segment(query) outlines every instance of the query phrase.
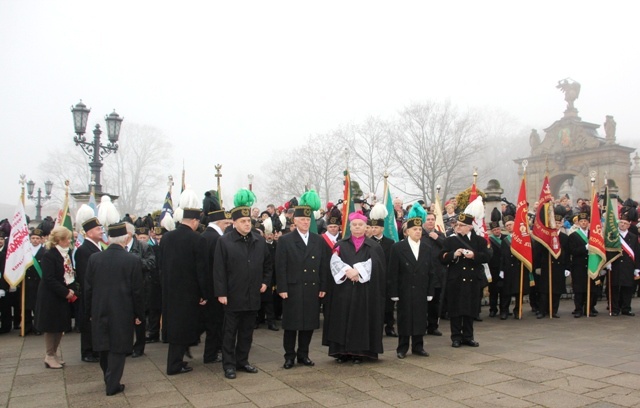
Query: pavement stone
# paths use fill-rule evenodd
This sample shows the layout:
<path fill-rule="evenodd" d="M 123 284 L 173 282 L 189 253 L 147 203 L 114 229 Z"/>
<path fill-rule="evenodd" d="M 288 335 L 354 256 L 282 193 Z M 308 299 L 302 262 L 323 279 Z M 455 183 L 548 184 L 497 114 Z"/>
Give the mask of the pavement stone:
<path fill-rule="evenodd" d="M 489 408 L 570 407 L 640 407 L 640 318 L 607 316 L 604 303 L 598 306 L 602 313 L 596 318 L 571 319 L 572 300 L 561 300 L 560 319 L 537 319 L 527 309 L 522 320 L 511 319 L 503 321 L 486 317 L 474 326 L 481 347 L 452 349 L 448 334 L 448 321 L 441 322 L 442 337 L 425 336 L 425 348 L 432 356 L 425 358 L 409 354 L 402 361 L 395 356 L 396 338 L 384 337 L 385 352 L 378 361 L 358 365 L 336 363 L 321 344 L 321 330 L 314 334 L 310 356 L 317 364 L 313 367 L 297 366 L 290 370 L 283 369 L 282 331 L 274 332 L 261 328 L 255 331 L 250 360 L 260 371 L 257 375 L 239 372 L 236 380 L 225 380 L 220 363 L 202 364 L 202 346 L 192 348 L 194 359 L 188 361 L 194 370 L 186 375 L 166 376 L 167 345 L 160 343 L 148 344 L 143 357 L 127 360 L 122 383 L 127 385 L 124 393 L 107 398 L 99 365 L 80 362 L 78 333 L 64 335 L 61 345 L 61 356 L 67 362 L 63 370 L 47 370 L 42 363 L 44 343 L 42 336 L 19 337 L 16 331 L 0 336 L 0 406 L 17 407 L 257 407 L 423 407 L 428 406 Z M 633 305 L 640 308 L 640 300 L 633 298 Z"/>

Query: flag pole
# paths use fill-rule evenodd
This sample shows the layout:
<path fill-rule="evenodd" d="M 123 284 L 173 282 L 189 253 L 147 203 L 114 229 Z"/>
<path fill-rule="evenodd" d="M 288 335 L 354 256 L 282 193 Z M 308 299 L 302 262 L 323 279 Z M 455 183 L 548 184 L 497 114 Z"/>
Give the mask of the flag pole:
<path fill-rule="evenodd" d="M 26 282 L 24 278 L 21 287 L 21 315 L 20 336 L 23 337 L 25 336 L 25 312 Z M 20 199 L 24 209 L 25 203 L 25 191 L 26 175 L 22 174 L 21 173 L 20 178 L 21 192 Z M 25 279 L 26 277 L 26 270 L 25 272 Z M 4 273 L 4 271 L 1 272 Z"/>
<path fill-rule="evenodd" d="M 386 207 L 387 202 L 388 182 L 388 178 L 389 174 L 386 168 L 383 174 L 384 180 L 383 200 L 383 202 Z"/>
<path fill-rule="evenodd" d="M 221 171 L 222 165 L 220 164 L 216 164 L 215 166 L 216 172 L 215 176 L 217 180 L 217 193 L 220 206 L 221 210 L 223 207 L 223 201 L 221 193 L 221 182 L 220 180 L 222 176 Z"/>
<path fill-rule="evenodd" d="M 609 276 L 607 277 L 607 281 L 608 295 L 607 295 L 609 306 L 608 304 L 609 314 L 611 317 L 612 313 L 612 275 L 613 271 L 611 268 L 609 271 Z M 605 206 L 608 206 L 610 204 L 609 195 L 607 175 L 605 172 L 605 177 L 604 181 L 605 187 Z"/>
<path fill-rule="evenodd" d="M 587 271 L 587 298 L 586 313 L 586 317 L 590 317 L 591 311 L 590 299 L 591 295 L 591 279 L 589 275 L 588 268 Z M 591 184 L 591 197 L 594 197 L 595 191 L 596 171 L 591 171 L 590 175 L 592 176 L 590 180 Z M 596 202 L 592 202 L 592 206 L 598 204 L 596 200 Z"/>

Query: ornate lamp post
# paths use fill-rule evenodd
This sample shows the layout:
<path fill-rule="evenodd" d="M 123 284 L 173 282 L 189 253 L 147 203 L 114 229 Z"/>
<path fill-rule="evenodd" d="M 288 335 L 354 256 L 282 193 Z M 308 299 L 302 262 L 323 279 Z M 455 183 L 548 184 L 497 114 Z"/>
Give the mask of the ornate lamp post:
<path fill-rule="evenodd" d="M 249 189 L 251 192 L 253 187 L 253 183 L 254 175 L 253 174 L 249 174 L 248 176 L 249 184 Z"/>
<path fill-rule="evenodd" d="M 27 198 L 36 202 L 36 214 L 35 221 L 42 221 L 41 214 L 42 202 L 47 200 L 51 198 L 51 195 L 53 183 L 49 180 L 44 183 L 45 187 L 45 196 L 42 195 L 42 189 L 38 186 L 37 195 L 33 195 L 35 187 L 35 181 L 30 180 L 26 183 L 27 187 Z"/>
<path fill-rule="evenodd" d="M 85 153 L 89 156 L 90 160 L 89 166 L 90 166 L 92 177 L 95 183 L 95 193 L 102 196 L 102 187 L 100 177 L 103 158 L 112 152 L 116 152 L 118 148 L 118 141 L 121 125 L 124 118 L 120 117 L 115 111 L 105 117 L 109 144 L 102 145 L 100 139 L 102 131 L 97 123 L 93 131 L 94 136 L 93 141 L 86 139 L 84 135 L 86 130 L 90 109 L 81 101 L 71 108 L 76 136 L 74 136 L 74 141 L 76 145 L 80 145 Z M 91 191 L 91 185 L 89 185 L 89 191 Z"/>

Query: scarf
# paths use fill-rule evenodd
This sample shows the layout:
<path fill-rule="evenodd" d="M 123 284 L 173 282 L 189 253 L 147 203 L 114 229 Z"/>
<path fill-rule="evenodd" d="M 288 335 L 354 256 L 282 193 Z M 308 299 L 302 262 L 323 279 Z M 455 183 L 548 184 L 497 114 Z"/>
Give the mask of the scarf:
<path fill-rule="evenodd" d="M 63 258 L 64 276 L 65 283 L 67 286 L 75 281 L 75 273 L 72 266 L 71 260 L 69 254 L 69 248 L 64 248 L 58 245 L 55 246 Z"/>

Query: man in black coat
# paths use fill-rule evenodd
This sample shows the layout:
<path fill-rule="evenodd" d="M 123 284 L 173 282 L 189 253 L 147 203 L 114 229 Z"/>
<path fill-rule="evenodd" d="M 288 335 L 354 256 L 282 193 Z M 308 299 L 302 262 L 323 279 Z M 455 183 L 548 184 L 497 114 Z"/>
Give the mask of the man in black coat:
<path fill-rule="evenodd" d="M 10 289 L 9 285 L 4 278 L 4 271 L 6 260 L 7 247 L 6 243 L 9 239 L 5 235 L 5 231 L 0 231 L 0 334 L 10 332 L 12 328 L 11 308 L 7 299 L 7 295 Z"/>
<path fill-rule="evenodd" d="M 86 270 L 85 283 L 85 309 L 92 326 L 93 349 L 100 352 L 100 362 L 108 396 L 118 394 L 124 390 L 124 385 L 120 383 L 124 369 L 126 354 L 132 351 L 133 335 L 133 325 L 141 325 L 144 315 L 142 265 L 139 257 L 126 252 L 126 244 L 133 239 L 128 233 L 125 223 L 118 223 L 109 225 L 110 246 L 105 250 L 91 257 Z"/>
<path fill-rule="evenodd" d="M 155 251 L 147 244 L 148 238 L 149 230 L 146 226 L 135 228 L 131 223 L 126 223 L 127 232 L 132 238 L 127 245 L 125 249 L 130 253 L 139 257 L 142 263 L 143 285 L 143 294 L 145 314 L 148 309 L 148 303 L 146 299 L 147 286 L 152 272 L 156 270 L 156 264 Z M 144 355 L 146 340 L 146 321 L 142 318 L 142 324 L 135 324 L 135 342 L 133 346 L 132 358 L 136 358 Z"/>
<path fill-rule="evenodd" d="M 42 270 L 40 264 L 45 252 L 45 248 L 42 244 L 43 232 L 40 228 L 35 228 L 30 235 L 31 250 L 34 258 L 33 264 L 25 271 L 25 292 L 24 331 L 25 335 L 31 332 L 36 335 L 42 334 L 33 327 L 33 313 L 36 304 L 38 287 L 42 277 Z"/>
<path fill-rule="evenodd" d="M 298 363 L 313 367 L 314 363 L 309 357 L 309 346 L 314 330 L 319 328 L 320 299 L 325 297 L 327 289 L 327 281 L 329 274 L 329 265 L 330 251 L 320 236 L 309 231 L 312 220 L 313 212 L 309 206 L 296 206 L 294 214 L 294 222 L 296 226 L 296 230 L 289 234 L 284 235 L 279 241 L 276 251 L 276 271 L 279 295 L 283 300 L 283 310 L 282 327 L 284 331 L 283 344 L 285 352 L 285 357 L 284 369 L 293 368 L 296 356 Z M 298 347 L 296 352 L 296 336 L 298 341 Z"/>
<path fill-rule="evenodd" d="M 632 316 L 636 315 L 631 310 L 631 301 L 635 288 L 635 281 L 640 275 L 640 247 L 637 236 L 629 231 L 630 223 L 629 218 L 627 214 L 622 214 L 618 223 L 620 237 L 623 251 L 620 257 L 611 264 L 610 281 L 612 286 L 611 313 L 614 316 L 623 315 Z"/>
<path fill-rule="evenodd" d="M 76 326 L 80 328 L 81 344 L 81 359 L 85 362 L 99 362 L 99 355 L 93 351 L 92 340 L 91 324 L 84 310 L 86 303 L 83 298 L 83 288 L 85 284 L 84 280 L 89 259 L 93 254 L 101 252 L 102 249 L 100 244 L 103 234 L 102 226 L 97 217 L 92 217 L 84 222 L 82 225 L 84 231 L 85 239 L 75 253 L 76 280 L 80 285 L 80 291 L 76 294 L 78 298 L 74 305 L 76 316 Z"/>
<path fill-rule="evenodd" d="M 163 235 L 166 230 L 162 227 L 156 227 L 150 232 L 149 247 L 153 250 L 156 262 L 155 270 L 151 270 L 146 286 L 147 291 L 146 295 L 148 302 L 148 323 L 147 327 L 148 333 L 145 339 L 145 343 L 154 343 L 160 341 L 160 329 L 162 304 L 161 275 L 160 271 L 161 259 L 161 252 L 160 243 Z"/>
<path fill-rule="evenodd" d="M 448 266 L 446 291 L 448 298 L 448 304 L 450 319 L 452 347 L 458 348 L 463 344 L 478 348 L 479 344 L 474 338 L 473 323 L 474 317 L 478 315 L 480 307 L 478 300 L 478 294 L 485 280 L 484 266 L 482 264 L 488 262 L 492 254 L 484 238 L 477 235 L 473 230 L 473 216 L 461 212 L 457 217 L 455 229 L 455 234 L 447 238 L 443 249 L 440 254 L 440 259 L 442 263 Z"/>
<path fill-rule="evenodd" d="M 514 226 L 514 218 L 507 214 L 503 219 L 504 225 L 509 235 L 502 240 L 501 249 L 501 269 L 500 276 L 503 280 L 503 293 L 505 296 L 501 297 L 501 302 L 500 306 L 501 312 L 501 319 L 508 315 L 511 298 L 515 296 L 515 305 L 513 311 L 514 319 L 521 319 L 520 302 L 523 295 L 528 295 L 530 286 L 529 271 L 523 267 L 522 262 L 511 252 L 511 238 Z"/>
<path fill-rule="evenodd" d="M 397 349 L 397 357 L 401 359 L 405 358 L 411 341 L 412 354 L 424 357 L 430 356 L 424 349 L 424 336 L 427 325 L 428 304 L 433 298 L 435 278 L 431 248 L 422 238 L 423 223 L 421 217 L 412 217 L 407 220 L 406 238 L 392 246 L 388 268 L 388 274 L 389 290 L 387 296 L 397 302 L 397 318 L 399 339 Z"/>
<path fill-rule="evenodd" d="M 221 353 L 222 343 L 224 313 L 224 309 L 221 303 L 213 300 L 201 307 L 201 314 L 202 324 L 206 332 L 203 360 L 205 364 L 222 361 Z M 224 234 L 224 230 L 232 223 L 230 213 L 224 210 L 213 210 L 207 215 L 208 222 L 208 226 L 202 234 L 207 243 L 207 250 L 208 264 L 210 268 L 206 275 L 205 283 L 210 293 L 214 292 L 213 274 L 212 269 L 214 264 L 213 260 L 218 239 Z"/>
<path fill-rule="evenodd" d="M 258 369 L 249 363 L 248 357 L 251 346 L 256 314 L 260 307 L 261 295 L 271 283 L 272 269 L 272 262 L 265 240 L 252 227 L 249 206 L 237 206 L 231 212 L 235 228 L 218 239 L 214 259 L 214 293 L 218 300 L 224 307 L 225 315 L 224 319 L 222 352 L 225 377 L 229 379 L 236 379 L 236 370 L 240 369 L 249 373 L 257 373 Z"/>
<path fill-rule="evenodd" d="M 503 303 L 506 298 L 511 298 L 504 291 L 504 283 L 502 278 L 500 277 L 502 253 L 501 249 L 502 241 L 506 239 L 508 235 L 502 234 L 499 221 L 492 221 L 490 224 L 490 230 L 489 239 L 492 251 L 492 255 L 488 263 L 491 276 L 491 281 L 488 286 L 489 292 L 489 296 L 490 312 L 489 317 L 495 317 L 500 311 L 500 320 L 506 320 L 508 315 L 508 310 L 501 310 L 505 305 Z M 508 303 L 505 303 L 508 308 Z"/>
<path fill-rule="evenodd" d="M 161 240 L 162 256 L 163 323 L 167 328 L 167 339 L 169 343 L 169 348 L 167 358 L 167 375 L 174 375 L 193 371 L 183 360 L 190 346 L 196 345 L 199 340 L 199 306 L 205 305 L 210 296 L 206 286 L 206 274 L 208 273 L 206 239 L 196 232 L 199 223 L 201 209 L 185 208 L 182 221 L 174 230 L 166 233 Z"/>
<path fill-rule="evenodd" d="M 443 292 L 446 281 L 446 267 L 439 262 L 438 257 L 446 239 L 444 233 L 439 231 L 435 228 L 436 220 L 435 214 L 428 213 L 423 227 L 424 231 L 421 239 L 431 248 L 432 266 L 434 274 L 433 281 L 434 285 L 433 299 L 428 302 L 427 329 L 427 335 L 442 336 L 442 332 L 439 329 L 439 319 L 441 311 L 443 308 Z"/>
<path fill-rule="evenodd" d="M 596 316 L 595 306 L 597 302 L 596 289 L 596 282 L 588 276 L 588 246 L 589 226 L 590 220 L 587 212 L 581 212 L 578 216 L 578 222 L 579 228 L 569 235 L 568 242 L 569 253 L 571 256 L 571 274 L 572 286 L 574 294 L 574 301 L 575 309 L 573 313 L 576 319 L 587 313 L 586 305 L 587 299 L 587 285 L 590 285 L 590 304 L 589 316 Z"/>

